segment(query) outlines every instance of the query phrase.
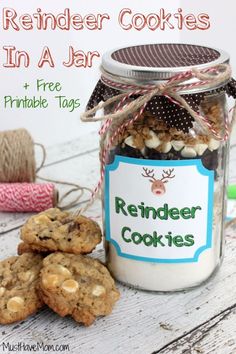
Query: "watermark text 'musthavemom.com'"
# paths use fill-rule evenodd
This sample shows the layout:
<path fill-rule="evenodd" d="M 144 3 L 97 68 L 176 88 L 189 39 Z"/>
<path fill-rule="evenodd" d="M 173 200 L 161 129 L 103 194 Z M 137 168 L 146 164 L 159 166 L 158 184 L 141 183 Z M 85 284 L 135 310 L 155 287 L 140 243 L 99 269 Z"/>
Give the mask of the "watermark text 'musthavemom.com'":
<path fill-rule="evenodd" d="M 68 344 L 46 344 L 38 342 L 33 344 L 29 344 L 22 342 L 13 343 L 7 342 L 4 342 L 0 343 L 0 349 L 2 349 L 2 353 L 21 352 L 36 352 L 40 353 L 45 352 L 62 352 L 62 353 L 66 352 L 70 352 L 70 345 Z"/>

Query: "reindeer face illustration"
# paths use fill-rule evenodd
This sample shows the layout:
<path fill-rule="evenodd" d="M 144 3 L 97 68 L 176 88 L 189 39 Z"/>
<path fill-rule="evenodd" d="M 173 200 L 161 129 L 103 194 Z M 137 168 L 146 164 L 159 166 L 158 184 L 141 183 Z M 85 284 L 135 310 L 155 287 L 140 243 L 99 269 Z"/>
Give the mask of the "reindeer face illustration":
<path fill-rule="evenodd" d="M 152 183 L 151 189 L 153 194 L 157 195 L 161 195 L 165 194 L 166 191 L 164 183 L 160 180 L 157 180 L 153 182 Z"/>
<path fill-rule="evenodd" d="M 154 170 L 148 170 L 147 168 L 143 168 L 144 173 L 142 175 L 143 177 L 148 178 L 149 178 L 149 180 L 152 184 L 151 189 L 152 193 L 158 196 L 160 196 L 166 193 L 166 191 L 165 184 L 168 183 L 168 180 L 173 178 L 176 176 L 171 174 L 174 172 L 174 169 L 169 169 L 168 171 L 164 170 L 163 169 L 162 178 L 160 179 L 156 179 L 155 177 Z"/>

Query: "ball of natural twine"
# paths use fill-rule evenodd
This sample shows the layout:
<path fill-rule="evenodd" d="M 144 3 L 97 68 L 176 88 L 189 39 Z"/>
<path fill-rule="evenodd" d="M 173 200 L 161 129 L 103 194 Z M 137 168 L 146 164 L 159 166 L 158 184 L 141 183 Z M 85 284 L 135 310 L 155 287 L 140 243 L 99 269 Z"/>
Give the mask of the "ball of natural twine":
<path fill-rule="evenodd" d="M 0 132 L 0 183 L 23 182 L 34 182 L 36 178 L 36 166 L 34 148 L 34 144 L 33 140 L 31 136 L 26 129 L 19 129 L 15 130 Z"/>

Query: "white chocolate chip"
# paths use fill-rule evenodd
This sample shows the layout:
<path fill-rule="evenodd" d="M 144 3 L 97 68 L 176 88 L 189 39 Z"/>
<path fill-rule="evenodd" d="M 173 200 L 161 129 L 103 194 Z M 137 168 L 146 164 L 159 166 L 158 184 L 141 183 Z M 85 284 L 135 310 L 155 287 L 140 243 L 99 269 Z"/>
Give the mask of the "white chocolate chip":
<path fill-rule="evenodd" d="M 145 147 L 140 150 L 143 156 L 146 156 L 146 148 Z"/>
<path fill-rule="evenodd" d="M 173 140 L 171 143 L 175 151 L 180 151 L 184 146 L 185 145 L 183 141 L 181 140 L 177 141 L 179 140 Z"/>
<path fill-rule="evenodd" d="M 212 151 L 217 150 L 220 146 L 220 141 L 216 140 L 212 138 L 211 138 L 208 145 L 209 150 Z"/>
<path fill-rule="evenodd" d="M 102 295 L 105 294 L 106 291 L 104 287 L 100 285 L 95 285 L 92 291 L 92 293 L 94 296 L 98 296 L 97 297 Z"/>
<path fill-rule="evenodd" d="M 194 147 L 195 150 L 199 156 L 202 156 L 206 150 L 207 150 L 208 146 L 207 144 L 199 143 L 200 144 L 196 144 Z"/>
<path fill-rule="evenodd" d="M 29 271 L 23 272 L 18 274 L 18 278 L 23 281 L 25 282 L 29 282 L 33 281 L 35 277 L 35 273 L 30 270 Z"/>
<path fill-rule="evenodd" d="M 75 293 L 79 287 L 79 285 L 75 280 L 71 279 L 64 281 L 62 285 L 62 289 L 69 293 Z"/>
<path fill-rule="evenodd" d="M 169 142 L 168 142 L 164 144 L 162 150 L 163 153 L 168 153 L 172 148 L 172 144 Z"/>
<path fill-rule="evenodd" d="M 145 144 L 148 148 L 152 148 L 154 149 L 158 147 L 161 143 L 160 139 L 158 138 L 157 134 L 156 134 L 152 131 L 150 131 L 149 134 L 152 137 L 150 138 L 145 140 Z"/>
<path fill-rule="evenodd" d="M 194 149 L 194 148 L 186 146 L 181 152 L 181 155 L 186 158 L 192 158 L 197 156 L 197 154 L 195 150 Z"/>
<path fill-rule="evenodd" d="M 24 303 L 24 299 L 21 298 L 21 297 L 15 296 L 17 297 L 12 297 L 7 303 L 7 309 L 12 312 L 16 312 L 14 313 L 21 311 L 22 307 L 23 309 Z"/>
<path fill-rule="evenodd" d="M 51 220 L 45 215 L 40 215 L 34 218 L 34 222 L 37 224 L 42 224 L 49 223 Z"/>
<path fill-rule="evenodd" d="M 132 136 L 128 136 L 130 137 L 127 137 L 124 141 L 125 144 L 133 148 L 136 148 L 135 144 L 134 146 L 134 141 Z"/>
<path fill-rule="evenodd" d="M 3 296 L 6 290 L 6 288 L 4 287 L 0 287 L 0 297 Z"/>
<path fill-rule="evenodd" d="M 47 274 L 42 277 L 42 281 L 43 285 L 47 288 L 52 288 L 56 287 L 61 283 L 61 279 L 59 275 L 53 274 Z"/>
<path fill-rule="evenodd" d="M 72 276 L 72 273 L 65 267 L 61 265 L 55 265 L 54 268 L 56 272 L 60 274 L 66 276 L 64 277 L 68 277 Z"/>

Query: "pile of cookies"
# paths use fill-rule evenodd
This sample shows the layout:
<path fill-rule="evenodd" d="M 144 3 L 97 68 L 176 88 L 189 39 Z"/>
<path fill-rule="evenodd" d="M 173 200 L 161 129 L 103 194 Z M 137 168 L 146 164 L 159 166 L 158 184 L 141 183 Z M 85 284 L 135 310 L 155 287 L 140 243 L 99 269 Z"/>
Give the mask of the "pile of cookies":
<path fill-rule="evenodd" d="M 63 212 L 58 209 L 50 209 L 30 218 L 21 229 L 21 242 L 18 247 L 18 256 L 14 256 L 0 262 L 0 324 L 7 324 L 22 320 L 34 313 L 46 304 L 54 311 L 61 316 L 71 315 L 76 321 L 88 326 L 92 324 L 97 317 L 110 314 L 115 303 L 120 295 L 108 270 L 101 262 L 84 255 L 92 252 L 95 247 L 101 242 L 102 237 L 101 230 L 96 222 L 83 216 L 73 216 L 67 212 Z"/>

